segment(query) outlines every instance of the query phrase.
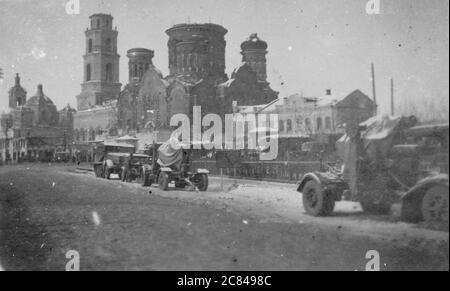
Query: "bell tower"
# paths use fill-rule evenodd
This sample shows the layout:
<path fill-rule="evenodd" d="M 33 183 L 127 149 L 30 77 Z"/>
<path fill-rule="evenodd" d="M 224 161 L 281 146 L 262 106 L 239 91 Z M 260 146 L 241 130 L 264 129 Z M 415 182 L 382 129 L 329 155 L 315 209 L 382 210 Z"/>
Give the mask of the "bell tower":
<path fill-rule="evenodd" d="M 24 106 L 26 102 L 26 97 L 27 93 L 25 89 L 21 86 L 19 73 L 18 75 L 18 72 L 15 77 L 15 84 L 9 91 L 9 106 L 11 109 L 15 109 L 18 107 Z"/>
<path fill-rule="evenodd" d="M 103 105 L 106 101 L 117 100 L 120 93 L 121 87 L 119 80 L 119 61 L 120 57 L 117 51 L 117 43 L 118 33 L 117 28 L 113 29 L 113 16 L 106 14 L 95 14 L 90 17 L 90 27 L 85 31 L 86 41 L 86 51 L 83 57 L 84 61 L 83 67 L 84 73 L 83 83 L 81 84 L 82 90 L 81 94 L 77 96 L 78 110 L 85 110 L 97 105 Z"/>

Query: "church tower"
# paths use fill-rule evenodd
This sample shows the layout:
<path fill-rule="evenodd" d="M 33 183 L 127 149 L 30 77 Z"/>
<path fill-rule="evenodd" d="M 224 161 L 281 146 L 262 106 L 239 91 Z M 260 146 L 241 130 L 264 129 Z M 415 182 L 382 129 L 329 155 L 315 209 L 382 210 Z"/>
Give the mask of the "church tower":
<path fill-rule="evenodd" d="M 153 65 L 152 60 L 154 56 L 154 51 L 149 49 L 141 48 L 134 48 L 127 51 L 127 56 L 129 59 L 128 65 L 129 69 L 129 82 L 131 83 L 140 82 L 142 79 L 146 71 Z"/>
<path fill-rule="evenodd" d="M 97 105 L 102 105 L 108 101 L 117 100 L 120 93 L 121 85 L 119 81 L 119 61 L 120 57 L 117 51 L 117 43 L 118 33 L 117 28 L 113 29 L 113 16 L 105 14 L 95 14 L 90 17 L 90 27 L 85 31 L 86 41 L 86 49 L 84 57 L 84 79 L 82 85 L 82 92 L 77 98 L 78 110 L 85 110 Z"/>
<path fill-rule="evenodd" d="M 18 107 L 24 106 L 26 102 L 26 97 L 27 93 L 25 89 L 21 86 L 20 82 L 20 78 L 19 74 L 16 74 L 15 80 L 15 84 L 9 91 L 9 106 L 11 109 L 15 109 Z"/>
<path fill-rule="evenodd" d="M 266 42 L 260 39 L 256 33 L 251 34 L 249 38 L 241 44 L 241 49 L 242 49 L 241 53 L 243 57 L 242 61 L 248 64 L 257 75 L 258 82 L 267 83 L 266 55 L 268 52 L 267 50 L 268 46 Z"/>

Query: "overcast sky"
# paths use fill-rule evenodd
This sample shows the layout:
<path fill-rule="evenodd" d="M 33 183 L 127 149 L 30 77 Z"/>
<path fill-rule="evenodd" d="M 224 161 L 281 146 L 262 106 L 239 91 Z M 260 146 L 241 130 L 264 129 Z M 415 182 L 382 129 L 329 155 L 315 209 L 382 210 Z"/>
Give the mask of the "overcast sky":
<path fill-rule="evenodd" d="M 396 86 L 395 92 L 399 109 L 403 110 L 412 104 L 423 106 L 425 100 L 448 113 L 449 77 L 449 0 L 381 0 L 381 15 L 367 15 L 365 8 L 367 0 L 135 0 L 81 0 L 81 13 L 77 15 L 68 15 L 65 10 L 66 0 L 0 0 L 0 67 L 4 68 L 5 79 L 0 85 L 0 112 L 7 109 L 7 91 L 13 85 L 14 73 L 20 73 L 29 97 L 35 94 L 37 83 L 43 83 L 45 92 L 60 108 L 68 103 L 76 107 L 75 96 L 79 93 L 82 80 L 82 55 L 85 49 L 84 31 L 89 26 L 89 15 L 96 13 L 111 13 L 114 17 L 114 24 L 119 30 L 118 48 L 121 55 L 120 69 L 122 85 L 127 82 L 127 67 L 126 50 L 135 47 L 145 47 L 155 50 L 154 63 L 164 74 L 168 74 L 167 37 L 165 30 L 175 24 L 187 22 L 211 22 L 223 25 L 229 31 L 227 35 L 226 60 L 227 74 L 241 62 L 240 43 L 251 34 L 255 32 L 268 43 L 268 78 L 273 88 L 280 92 L 280 98 L 295 93 L 302 93 L 309 96 L 322 96 L 328 87 L 337 93 L 348 93 L 357 88 L 372 97 L 370 70 L 370 63 L 375 62 L 378 97 L 382 112 L 388 109 L 390 77 L 394 77 Z"/>

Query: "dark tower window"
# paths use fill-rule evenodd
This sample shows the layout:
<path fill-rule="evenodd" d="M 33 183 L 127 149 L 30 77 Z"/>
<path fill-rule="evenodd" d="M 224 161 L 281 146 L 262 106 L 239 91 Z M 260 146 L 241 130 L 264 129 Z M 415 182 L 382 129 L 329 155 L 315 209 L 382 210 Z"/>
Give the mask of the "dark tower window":
<path fill-rule="evenodd" d="M 106 65 L 106 81 L 111 82 L 112 80 L 112 63 L 111 65 L 110 63 Z"/>
<path fill-rule="evenodd" d="M 91 66 L 92 65 L 88 64 L 86 66 L 86 81 L 90 81 L 91 79 Z"/>
<path fill-rule="evenodd" d="M 88 42 L 88 51 L 90 54 L 93 50 L 93 43 L 92 39 L 89 39 Z"/>
<path fill-rule="evenodd" d="M 112 51 L 111 39 L 109 38 L 106 39 L 106 45 L 105 43 L 106 47 L 106 51 Z"/>
<path fill-rule="evenodd" d="M 97 22 L 97 28 L 100 28 L 100 19 L 98 19 Z"/>

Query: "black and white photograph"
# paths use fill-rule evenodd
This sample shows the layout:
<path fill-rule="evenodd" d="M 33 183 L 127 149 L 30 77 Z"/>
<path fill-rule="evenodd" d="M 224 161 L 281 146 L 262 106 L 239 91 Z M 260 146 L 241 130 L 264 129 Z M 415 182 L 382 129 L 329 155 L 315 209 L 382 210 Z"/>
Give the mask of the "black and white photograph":
<path fill-rule="evenodd" d="M 175 288 L 280 288 L 279 271 L 449 271 L 449 0 L 0 0 L 0 271 L 174 271 L 164 286 Z"/>

